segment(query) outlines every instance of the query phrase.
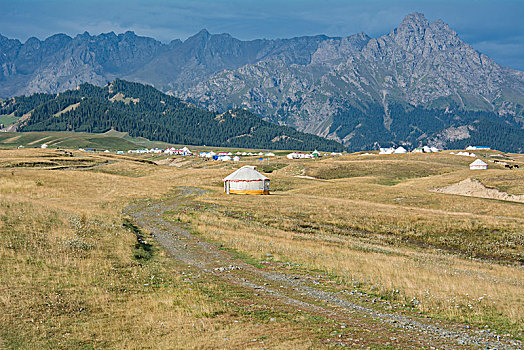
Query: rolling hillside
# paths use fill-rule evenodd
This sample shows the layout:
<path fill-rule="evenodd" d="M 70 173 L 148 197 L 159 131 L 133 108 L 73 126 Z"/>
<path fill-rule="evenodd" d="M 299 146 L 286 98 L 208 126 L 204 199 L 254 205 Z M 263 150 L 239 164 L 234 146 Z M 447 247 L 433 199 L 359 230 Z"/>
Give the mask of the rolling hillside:
<path fill-rule="evenodd" d="M 131 137 L 143 137 L 150 140 L 181 144 L 232 147 L 278 149 L 341 151 L 345 148 L 337 142 L 297 131 L 289 127 L 276 125 L 263 120 L 249 111 L 237 109 L 220 114 L 200 109 L 184 102 L 177 98 L 164 94 L 150 86 L 120 80 L 116 80 L 104 87 L 99 87 L 85 83 L 74 90 L 69 90 L 59 94 L 36 94 L 8 99 L 1 104 L 0 115 L 10 115 L 18 118 L 16 123 L 5 130 L 12 131 L 68 131 L 94 133 L 102 133 L 112 130 L 128 133 Z"/>
<path fill-rule="evenodd" d="M 44 143 L 51 147 L 74 149 L 80 148 L 102 150 L 125 150 L 143 148 L 166 147 L 167 143 L 151 141 L 144 138 L 139 138 L 131 137 L 127 134 L 111 130 L 107 132 L 96 134 L 95 133 L 51 131 L 39 132 L 25 132 L 21 133 L 11 132 L 4 132 L 0 133 L 0 148 L 15 148 L 20 146 L 27 147 L 39 147 Z"/>

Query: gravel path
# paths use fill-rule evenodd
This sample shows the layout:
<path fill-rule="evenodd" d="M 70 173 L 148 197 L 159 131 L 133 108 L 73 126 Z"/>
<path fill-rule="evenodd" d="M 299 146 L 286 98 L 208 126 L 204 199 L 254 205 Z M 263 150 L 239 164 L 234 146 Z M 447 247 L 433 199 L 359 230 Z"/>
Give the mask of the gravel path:
<path fill-rule="evenodd" d="M 214 244 L 203 241 L 193 235 L 184 226 L 163 220 L 164 211 L 173 211 L 191 203 L 192 199 L 204 193 L 203 189 L 183 187 L 176 196 L 160 202 L 134 204 L 126 208 L 124 212 L 133 218 L 136 224 L 153 235 L 155 239 L 167 252 L 170 257 L 196 269 L 202 274 L 211 274 L 219 276 L 226 282 L 238 285 L 253 290 L 256 295 L 275 298 L 280 302 L 313 314 L 320 314 L 341 324 L 360 327 L 372 330 L 377 337 L 386 336 L 389 344 L 406 348 L 433 347 L 443 349 L 470 348 L 493 349 L 520 349 L 524 348 L 521 342 L 501 337 L 491 331 L 475 329 L 420 317 L 409 317 L 404 315 L 379 311 L 371 306 L 376 300 L 360 292 L 343 290 L 338 292 L 329 291 L 320 281 L 322 276 L 295 274 L 273 269 L 259 269 L 243 262 Z M 370 308 L 350 300 L 368 301 Z M 348 345 L 342 342 L 337 345 Z"/>

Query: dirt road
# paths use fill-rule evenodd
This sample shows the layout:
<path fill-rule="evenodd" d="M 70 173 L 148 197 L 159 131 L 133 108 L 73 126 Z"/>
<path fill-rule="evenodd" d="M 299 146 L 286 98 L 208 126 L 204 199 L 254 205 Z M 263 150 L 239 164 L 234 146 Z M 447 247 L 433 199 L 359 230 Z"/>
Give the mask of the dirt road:
<path fill-rule="evenodd" d="M 225 283 L 237 285 L 253 291 L 253 303 L 264 304 L 265 298 L 273 298 L 279 303 L 293 306 L 298 311 L 326 317 L 346 327 L 360 328 L 368 333 L 379 344 L 407 348 L 472 349 L 522 349 L 524 345 L 520 342 L 499 336 L 490 330 L 468 328 L 463 325 L 452 324 L 427 318 L 422 315 L 405 315 L 391 307 L 387 301 L 378 300 L 358 291 L 343 290 L 331 291 L 325 284 L 327 277 L 317 273 L 297 273 L 289 269 L 280 269 L 270 265 L 266 268 L 259 268 L 244 262 L 215 244 L 204 241 L 199 237 L 192 235 L 184 225 L 165 220 L 162 215 L 167 211 L 175 211 L 187 205 L 205 192 L 201 189 L 184 187 L 179 189 L 177 194 L 166 200 L 133 204 L 125 209 L 125 214 L 129 215 L 141 229 L 150 232 L 171 257 L 199 271 L 202 276 L 209 274 L 220 277 Z M 334 343 L 342 346 L 367 347 L 366 342 L 358 343 L 343 338 Z"/>

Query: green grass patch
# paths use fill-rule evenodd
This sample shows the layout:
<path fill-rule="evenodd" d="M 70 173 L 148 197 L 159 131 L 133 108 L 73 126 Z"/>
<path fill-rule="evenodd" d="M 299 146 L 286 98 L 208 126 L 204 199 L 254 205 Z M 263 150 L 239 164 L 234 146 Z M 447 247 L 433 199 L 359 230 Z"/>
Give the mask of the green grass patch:
<path fill-rule="evenodd" d="M 149 243 L 146 239 L 145 235 L 141 229 L 137 226 L 131 222 L 127 217 L 123 221 L 123 226 L 130 231 L 137 237 L 137 241 L 133 249 L 133 255 L 136 260 L 143 261 L 147 261 L 153 258 L 154 253 L 153 250 L 153 245 Z"/>
<path fill-rule="evenodd" d="M 16 117 L 12 114 L 8 115 L 0 115 L 0 124 L 3 124 L 3 127 L 6 127 L 12 125 L 18 121 L 19 117 Z"/>
<path fill-rule="evenodd" d="M 265 173 L 272 173 L 272 172 L 283 168 L 287 166 L 287 164 L 281 163 L 276 163 L 272 164 L 266 164 L 257 166 L 257 170 L 258 170 Z"/>
<path fill-rule="evenodd" d="M 102 134 L 48 131 L 50 132 L 25 132 L 17 133 L 9 132 L 0 134 L 0 147 L 15 148 L 21 145 L 25 147 L 40 147 L 44 142 L 53 148 L 64 148 L 75 149 L 82 148 L 87 149 L 106 150 L 106 149 L 114 151 L 119 150 L 124 150 L 159 147 L 166 147 L 167 143 L 149 141 L 143 138 L 135 138 L 131 137 L 125 133 L 114 132 L 110 131 Z"/>
<path fill-rule="evenodd" d="M 235 259 L 238 259 L 248 264 L 260 269 L 264 269 L 266 267 L 260 263 L 259 260 L 245 253 L 239 251 L 233 248 L 225 247 L 221 245 L 219 247 L 220 250 L 226 251 L 231 254 L 232 254 Z"/>

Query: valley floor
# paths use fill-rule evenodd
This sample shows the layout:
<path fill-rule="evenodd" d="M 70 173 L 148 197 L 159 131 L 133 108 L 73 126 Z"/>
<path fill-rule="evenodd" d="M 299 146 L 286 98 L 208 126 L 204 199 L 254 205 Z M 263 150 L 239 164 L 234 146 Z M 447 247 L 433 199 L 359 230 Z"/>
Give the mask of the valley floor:
<path fill-rule="evenodd" d="M 466 159 L 449 155 L 349 156 L 316 160 L 290 161 L 280 157 L 258 167 L 271 178 L 272 196 L 228 196 L 222 193 L 222 178 L 239 166 L 187 157 L 181 166 L 154 166 L 161 158 L 142 156 L 132 157 L 80 152 L 69 153 L 52 150 L 0 150 L 0 262 L 0 281 L 0 348 L 328 348 L 340 346 L 377 349 L 403 348 L 486 348 L 517 349 L 523 347 L 523 319 L 524 271 L 522 267 L 524 215 L 522 204 L 481 198 L 464 197 L 430 191 L 473 177 L 485 184 L 513 194 L 523 194 L 522 172 L 497 168 L 481 173 L 469 173 Z"/>

